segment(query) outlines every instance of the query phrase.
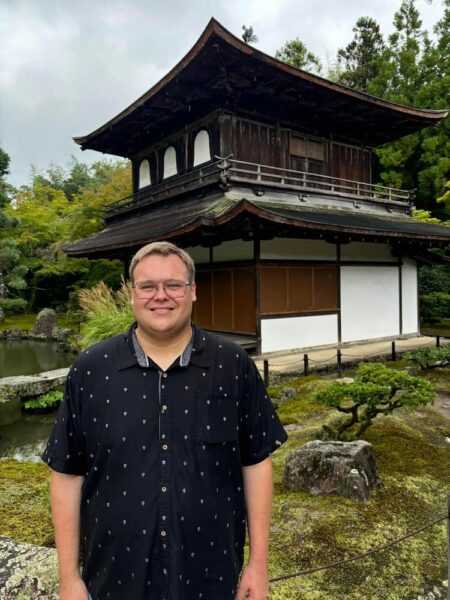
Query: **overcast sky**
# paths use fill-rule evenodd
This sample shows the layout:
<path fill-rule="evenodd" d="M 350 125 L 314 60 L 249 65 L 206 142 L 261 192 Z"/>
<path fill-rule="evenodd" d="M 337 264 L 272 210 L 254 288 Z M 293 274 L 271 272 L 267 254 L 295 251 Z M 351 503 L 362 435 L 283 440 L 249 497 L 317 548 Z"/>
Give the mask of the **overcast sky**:
<path fill-rule="evenodd" d="M 240 38 L 243 24 L 252 25 L 260 41 L 254 46 L 271 55 L 287 40 L 298 37 L 323 60 L 326 72 L 327 62 L 335 57 L 336 49 L 346 45 L 352 38 L 352 27 L 360 16 L 371 16 L 378 21 L 384 33 L 391 32 L 394 13 L 400 5 L 400 0 L 370 0 L 364 3 L 358 0 L 93 0 L 0 0 L 0 145 L 11 157 L 9 182 L 17 186 L 30 182 L 31 164 L 44 171 L 50 164 L 65 165 L 72 155 L 85 162 L 101 158 L 101 154 L 91 151 L 81 152 L 71 137 L 88 133 L 100 126 L 127 106 L 165 75 L 191 48 L 212 16 Z M 415 0 L 425 27 L 430 31 L 443 12 L 441 0 L 434 0 L 430 5 L 424 0 Z"/>

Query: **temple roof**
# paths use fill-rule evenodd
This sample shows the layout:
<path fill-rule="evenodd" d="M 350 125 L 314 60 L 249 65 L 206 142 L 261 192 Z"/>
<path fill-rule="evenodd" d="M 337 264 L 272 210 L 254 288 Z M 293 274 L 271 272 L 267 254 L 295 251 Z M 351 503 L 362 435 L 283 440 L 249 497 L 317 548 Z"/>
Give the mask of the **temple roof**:
<path fill-rule="evenodd" d="M 227 239 L 286 237 L 320 238 L 332 241 L 370 241 L 390 243 L 400 245 L 445 246 L 450 243 L 450 227 L 420 222 L 411 218 L 338 209 L 313 207 L 260 200 L 239 199 L 225 193 L 213 197 L 186 199 L 182 202 L 165 201 L 157 203 L 147 214 L 125 218 L 111 224 L 99 233 L 74 243 L 64 249 L 69 256 L 112 257 L 128 251 L 133 252 L 146 243 L 157 240 L 170 239 L 182 245 L 215 245 Z"/>
<path fill-rule="evenodd" d="M 129 157 L 181 129 L 186 125 L 217 109 L 234 112 L 286 127 L 294 127 L 313 134 L 345 142 L 376 146 L 393 140 L 438 122 L 448 115 L 447 110 L 427 110 L 408 107 L 359 92 L 283 63 L 247 44 L 229 32 L 212 18 L 197 42 L 179 63 L 164 77 L 127 108 L 92 133 L 73 139 L 84 149 L 91 149 L 120 156 Z"/>

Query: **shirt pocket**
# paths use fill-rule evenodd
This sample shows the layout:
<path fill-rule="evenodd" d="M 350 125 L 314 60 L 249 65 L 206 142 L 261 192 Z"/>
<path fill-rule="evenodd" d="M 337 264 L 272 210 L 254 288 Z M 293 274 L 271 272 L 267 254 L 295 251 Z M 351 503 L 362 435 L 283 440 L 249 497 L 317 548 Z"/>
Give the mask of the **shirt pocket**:
<path fill-rule="evenodd" d="M 238 441 L 238 414 L 237 397 L 231 394 L 211 395 L 199 393 L 196 398 L 196 412 L 195 437 L 196 441 L 207 445 L 211 447 L 220 447 Z"/>

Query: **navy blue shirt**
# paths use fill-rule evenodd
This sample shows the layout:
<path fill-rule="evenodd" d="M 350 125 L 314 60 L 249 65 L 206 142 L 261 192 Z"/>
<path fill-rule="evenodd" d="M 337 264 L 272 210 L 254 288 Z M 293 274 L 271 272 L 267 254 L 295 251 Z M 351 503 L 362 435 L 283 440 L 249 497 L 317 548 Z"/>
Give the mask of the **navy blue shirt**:
<path fill-rule="evenodd" d="M 84 476 L 81 504 L 82 575 L 94 600 L 234 600 L 239 574 L 242 567 L 246 525 L 242 467 L 262 461 L 287 439 L 254 363 L 240 347 L 215 335 L 194 328 L 191 342 L 181 357 L 164 372 L 133 343 L 133 330 L 93 346 L 78 357 L 68 376 L 65 395 L 43 458 L 56 471 Z"/>

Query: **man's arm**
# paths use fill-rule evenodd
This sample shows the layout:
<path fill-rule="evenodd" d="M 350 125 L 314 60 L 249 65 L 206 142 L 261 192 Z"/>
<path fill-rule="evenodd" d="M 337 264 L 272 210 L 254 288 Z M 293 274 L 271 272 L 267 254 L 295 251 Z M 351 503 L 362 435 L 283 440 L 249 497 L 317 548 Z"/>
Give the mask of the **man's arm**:
<path fill-rule="evenodd" d="M 243 478 L 249 536 L 249 560 L 242 573 L 237 594 L 236 600 L 250 599 L 255 600 L 264 600 L 268 594 L 268 555 L 269 535 L 273 488 L 272 460 L 270 456 L 264 460 L 254 465 L 243 467 Z"/>
<path fill-rule="evenodd" d="M 80 576 L 79 565 L 80 530 L 80 511 L 81 489 L 84 480 L 83 476 L 64 474 L 52 470 L 51 483 L 51 504 L 60 575 L 60 600 L 88 600 L 88 591 Z"/>

